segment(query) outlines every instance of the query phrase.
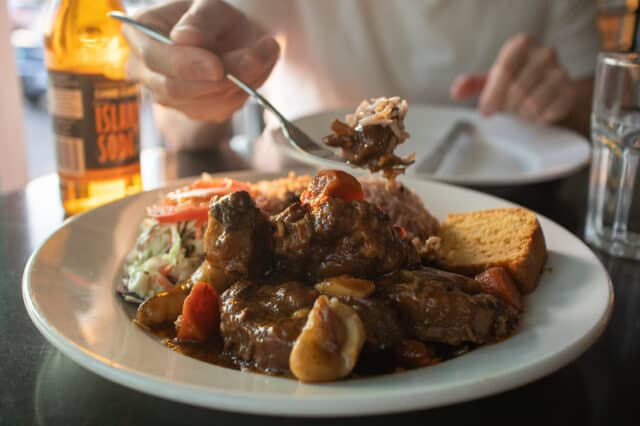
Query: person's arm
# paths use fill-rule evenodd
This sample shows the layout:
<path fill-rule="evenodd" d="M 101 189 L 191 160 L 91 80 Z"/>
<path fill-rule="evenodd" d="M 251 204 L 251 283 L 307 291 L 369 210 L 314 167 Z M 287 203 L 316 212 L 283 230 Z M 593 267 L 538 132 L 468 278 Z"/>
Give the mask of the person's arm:
<path fill-rule="evenodd" d="M 153 106 L 154 118 L 159 131 L 162 136 L 166 148 L 172 151 L 193 151 L 210 149 L 215 142 L 226 140 L 232 133 L 231 119 L 221 123 L 202 121 L 190 118 L 180 111 L 156 103 Z"/>
<path fill-rule="evenodd" d="M 593 78 L 589 77 L 581 80 L 572 80 L 565 66 L 558 61 L 556 50 L 542 45 L 534 38 L 526 34 L 519 34 L 505 43 L 491 69 L 485 74 L 459 76 L 451 86 L 451 96 L 458 101 L 471 96 L 479 96 L 478 109 L 485 117 L 498 112 L 508 112 L 527 120 L 548 124 L 557 124 L 564 125 L 584 134 L 588 129 L 588 121 Z"/>
<path fill-rule="evenodd" d="M 478 107 L 485 116 L 495 112 L 509 112 L 526 119 L 551 124 L 563 125 L 588 136 L 595 63 L 600 44 L 595 20 L 596 6 L 592 0 L 555 0 L 547 4 L 547 17 L 541 39 L 537 40 L 525 34 L 520 34 L 506 41 L 489 73 L 481 75 L 462 75 L 451 86 L 452 97 L 457 100 L 476 95 L 480 95 Z"/>
<path fill-rule="evenodd" d="M 177 149 L 199 146 L 215 139 L 215 135 L 227 131 L 232 114 L 243 105 L 247 98 L 246 94 L 224 77 L 225 72 L 231 72 L 254 87 L 259 87 L 267 78 L 278 58 L 279 47 L 276 41 L 247 19 L 241 12 L 224 2 L 216 0 L 196 0 L 192 1 L 174 1 L 146 10 L 138 16 L 139 20 L 169 35 L 176 45 L 168 46 L 154 40 L 126 25 L 123 30 L 131 47 L 131 54 L 127 68 L 128 78 L 141 82 L 151 93 L 154 102 L 166 108 L 156 108 L 158 125 L 169 147 Z"/>

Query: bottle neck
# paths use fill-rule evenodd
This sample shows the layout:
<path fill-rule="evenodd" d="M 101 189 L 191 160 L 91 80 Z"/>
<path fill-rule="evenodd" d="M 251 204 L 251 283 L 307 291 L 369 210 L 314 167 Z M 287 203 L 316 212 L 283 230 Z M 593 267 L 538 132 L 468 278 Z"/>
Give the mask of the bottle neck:
<path fill-rule="evenodd" d="M 57 0 L 60 10 L 68 10 L 80 16 L 93 16 L 97 18 L 102 16 L 106 16 L 107 12 L 114 10 L 116 10 L 124 12 L 124 6 L 120 0 L 93 0 L 89 1 L 85 0 Z"/>
<path fill-rule="evenodd" d="M 120 79 L 124 78 L 124 70 L 129 48 L 121 32 L 121 23 L 107 16 L 108 12 L 114 10 L 124 11 L 121 0 L 59 0 L 57 7 L 52 8 L 50 19 L 51 23 L 50 29 L 45 35 L 45 57 L 48 68 L 53 70 L 95 74 L 105 74 L 111 78 Z"/>

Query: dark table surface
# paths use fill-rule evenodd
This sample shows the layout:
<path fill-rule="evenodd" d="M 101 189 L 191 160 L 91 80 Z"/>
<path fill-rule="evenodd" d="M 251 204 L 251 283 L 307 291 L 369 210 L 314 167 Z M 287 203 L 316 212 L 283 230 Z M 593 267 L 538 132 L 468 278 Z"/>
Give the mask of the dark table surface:
<path fill-rule="evenodd" d="M 21 280 L 24 266 L 30 254 L 63 220 L 55 176 L 47 176 L 33 182 L 23 190 L 0 197 L 0 425 L 77 425 L 100 424 L 134 425 L 141 424 L 166 425 L 188 424 L 245 425 L 292 425 L 302 423 L 300 419 L 255 416 L 209 410 L 164 400 L 129 389 L 102 378 L 75 364 L 47 342 L 32 324 L 25 310 L 21 295 Z M 608 327 L 599 340 L 583 355 L 555 373 L 520 388 L 487 398 L 431 410 L 364 418 L 330 419 L 306 419 L 304 424 L 405 424 L 438 425 L 480 423 L 519 425 L 564 424 L 596 425 L 603 424 L 639 424 L 640 382 L 640 262 L 614 258 L 598 253 L 611 276 L 615 291 L 615 307 Z M 581 237 L 586 207 L 587 170 L 583 170 L 567 178 L 547 183 L 514 188 L 482 189 L 523 205 L 549 217 Z M 193 175 L 203 171 L 218 171 L 248 167 L 246 163 L 229 159 L 219 153 L 182 154 L 151 160 L 150 179 L 162 180 Z"/>

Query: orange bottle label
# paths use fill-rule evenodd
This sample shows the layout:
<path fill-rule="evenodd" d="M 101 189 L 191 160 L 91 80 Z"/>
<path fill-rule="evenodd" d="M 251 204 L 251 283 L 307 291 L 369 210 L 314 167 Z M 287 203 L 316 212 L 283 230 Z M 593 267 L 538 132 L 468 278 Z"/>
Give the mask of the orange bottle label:
<path fill-rule="evenodd" d="M 138 162 L 140 149 L 139 104 L 139 90 L 137 84 L 116 80 L 111 80 L 101 75 L 69 73 L 49 70 L 49 109 L 53 117 L 58 169 L 62 173 L 80 177 L 88 171 L 120 167 Z"/>

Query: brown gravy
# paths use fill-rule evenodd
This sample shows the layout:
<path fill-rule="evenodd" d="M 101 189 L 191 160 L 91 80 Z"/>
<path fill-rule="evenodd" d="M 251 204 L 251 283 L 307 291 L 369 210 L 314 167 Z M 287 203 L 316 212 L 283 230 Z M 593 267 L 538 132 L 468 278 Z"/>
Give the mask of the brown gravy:
<path fill-rule="evenodd" d="M 236 359 L 223 352 L 223 341 L 218 337 L 204 344 L 178 340 L 173 326 L 154 330 L 144 329 L 160 338 L 162 343 L 170 349 L 176 352 L 207 363 L 240 371 L 248 371 L 263 374 L 269 374 L 254 369 L 245 367 Z M 378 353 L 379 354 L 365 356 L 360 359 L 353 372 L 344 379 L 363 378 L 395 373 L 423 367 L 418 366 L 412 367 L 402 366 L 398 364 L 392 353 L 388 352 Z M 430 366 L 465 354 L 473 349 L 470 345 L 454 348 L 436 344 L 432 347 L 437 354 L 437 359 Z M 280 377 L 286 377 L 295 379 L 292 375 L 274 374 Z"/>

